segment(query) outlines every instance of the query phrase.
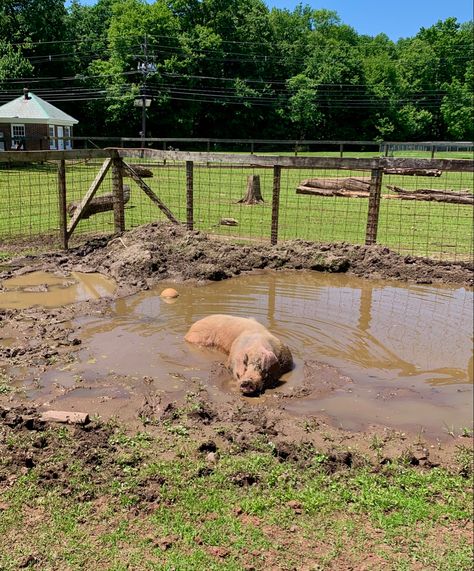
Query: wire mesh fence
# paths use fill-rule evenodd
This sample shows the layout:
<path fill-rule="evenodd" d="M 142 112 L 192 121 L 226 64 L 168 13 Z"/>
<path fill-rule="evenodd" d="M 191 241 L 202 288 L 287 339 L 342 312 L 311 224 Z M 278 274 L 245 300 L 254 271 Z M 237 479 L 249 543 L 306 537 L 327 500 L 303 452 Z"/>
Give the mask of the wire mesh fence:
<path fill-rule="evenodd" d="M 88 213 L 87 208 L 68 237 L 70 244 L 75 245 L 87 237 L 117 232 L 114 168 L 107 169 L 99 186 L 96 179 L 106 161 L 122 159 L 140 175 L 139 184 L 125 168 L 121 169 L 126 230 L 155 220 L 168 220 L 167 209 L 175 220 L 201 231 L 238 240 L 276 241 L 298 239 L 319 242 L 378 243 L 401 253 L 422 256 L 440 260 L 467 260 L 473 257 L 473 161 L 416 160 L 417 169 L 415 176 L 407 176 L 406 159 L 373 158 L 369 159 L 277 157 L 121 149 L 115 150 L 26 153 L 3 153 L 0 157 L 0 253 L 12 245 L 37 241 L 52 246 L 61 246 L 62 221 L 59 195 L 59 159 L 65 160 L 66 223 L 70 226 L 77 210 L 92 187 L 96 191 L 89 208 L 99 199 L 102 208 Z M 426 176 L 434 165 L 440 168 L 439 176 Z M 379 185 L 374 185 L 374 172 L 379 173 Z M 348 180 L 357 187 L 345 187 Z M 386 169 L 387 164 L 400 169 Z"/>

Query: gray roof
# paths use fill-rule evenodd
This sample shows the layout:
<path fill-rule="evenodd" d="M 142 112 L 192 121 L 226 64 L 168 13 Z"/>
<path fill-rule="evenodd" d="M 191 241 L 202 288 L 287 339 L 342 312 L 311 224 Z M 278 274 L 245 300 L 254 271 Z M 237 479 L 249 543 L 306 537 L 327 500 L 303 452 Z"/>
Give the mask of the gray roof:
<path fill-rule="evenodd" d="M 7 119 L 25 120 L 27 122 L 49 123 L 51 124 L 56 123 L 70 125 L 78 123 L 76 119 L 44 100 L 37 96 L 33 93 L 29 92 L 27 100 L 23 95 L 1 106 L 0 107 L 0 121 Z"/>

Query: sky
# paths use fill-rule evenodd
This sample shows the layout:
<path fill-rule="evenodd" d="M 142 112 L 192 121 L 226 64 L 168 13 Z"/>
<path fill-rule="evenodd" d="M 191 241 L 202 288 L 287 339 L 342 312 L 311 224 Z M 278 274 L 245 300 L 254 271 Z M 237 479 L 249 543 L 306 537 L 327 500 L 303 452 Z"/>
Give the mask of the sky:
<path fill-rule="evenodd" d="M 300 0 L 303 5 L 307 4 L 314 9 L 324 8 L 336 11 L 339 15 L 343 23 L 350 25 L 359 33 L 374 36 L 380 33 L 384 33 L 395 41 L 402 37 L 410 37 L 415 35 L 421 27 L 430 27 L 438 21 L 451 17 L 456 17 L 460 23 L 473 19 L 473 0 Z M 269 8 L 275 7 L 292 11 L 301 2 L 297 0 L 264 0 Z M 95 0 L 80 0 L 81 4 L 91 5 L 96 3 Z"/>
<path fill-rule="evenodd" d="M 473 0 L 316 0 L 310 0 L 301 2 L 315 9 L 324 8 L 336 11 L 344 23 L 353 27 L 358 33 L 374 36 L 380 33 L 384 33 L 395 41 L 402 37 L 410 37 L 415 35 L 421 27 L 430 27 L 438 21 L 451 17 L 456 17 L 460 23 L 473 19 Z M 265 0 L 266 6 L 292 10 L 300 3 L 296 0 Z"/>

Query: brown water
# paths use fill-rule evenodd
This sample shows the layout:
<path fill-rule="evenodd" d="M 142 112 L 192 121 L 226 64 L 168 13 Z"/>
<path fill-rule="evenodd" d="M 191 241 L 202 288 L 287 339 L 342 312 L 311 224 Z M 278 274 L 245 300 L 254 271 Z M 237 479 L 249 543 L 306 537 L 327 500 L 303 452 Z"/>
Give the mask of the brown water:
<path fill-rule="evenodd" d="M 48 307 L 58 307 L 85 300 L 97 299 L 111 295 L 115 292 L 116 286 L 113 281 L 100 274 L 73 272 L 67 277 L 59 276 L 52 273 L 40 271 L 35 271 L 2 281 L 4 291 L 0 292 L 0 308 L 7 309 L 23 309 L 35 306 Z"/>
<path fill-rule="evenodd" d="M 164 287 L 116 301 L 112 318 L 81 318 L 79 334 L 86 348 L 80 351 L 80 364 L 66 370 L 50 372 L 42 380 L 43 385 L 54 383 L 66 389 L 77 385 L 78 376 L 92 391 L 109 375 L 127 376 L 126 391 L 144 393 L 149 389 L 143 381 L 144 377 L 153 377 L 153 390 L 169 393 L 189 391 L 189 379 L 199 379 L 216 399 L 235 390 L 227 376 L 210 374 L 214 363 L 225 360 L 221 353 L 195 347 L 185 343 L 182 337 L 193 322 L 211 313 L 223 313 L 256 318 L 290 346 L 295 360 L 295 369 L 284 377 L 285 382 L 256 399 L 245 399 L 254 404 L 263 403 L 270 406 L 284 402 L 274 396 L 291 394 L 307 381 L 304 363 L 315 360 L 333 367 L 346 378 L 325 393 L 311 392 L 304 397 L 287 399 L 284 404 L 286 410 L 298 415 L 326 414 L 340 427 L 355 429 L 374 423 L 398 427 L 422 428 L 429 432 L 440 432 L 472 426 L 473 367 L 472 344 L 473 318 L 473 292 L 463 289 L 371 281 L 341 275 L 295 272 L 265 273 L 215 283 L 200 287 L 185 285 L 174 286 L 180 294 L 175 303 L 170 304 L 158 296 Z M 317 387 L 319 378 L 310 380 Z"/>

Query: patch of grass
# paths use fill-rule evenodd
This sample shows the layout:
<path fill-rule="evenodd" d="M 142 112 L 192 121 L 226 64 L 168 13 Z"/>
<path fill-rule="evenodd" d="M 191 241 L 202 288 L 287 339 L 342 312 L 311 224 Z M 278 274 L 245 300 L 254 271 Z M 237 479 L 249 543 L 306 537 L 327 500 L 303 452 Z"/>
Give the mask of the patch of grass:
<path fill-rule="evenodd" d="M 0 569 L 15 571 L 30 558 L 36 568 L 107 569 L 231 569 L 303 568 L 310 563 L 317 569 L 343 568 L 438 569 L 461 571 L 470 569 L 470 523 L 472 512 L 470 481 L 465 474 L 438 468 L 423 471 L 397 462 L 375 469 L 367 462 L 362 466 L 327 471 L 328 456 L 318 450 L 305 457 L 304 465 L 292 460 L 281 461 L 268 446 L 248 452 L 220 445 L 218 460 L 210 465 L 191 437 L 185 438 L 164 428 L 127 435 L 119 426 L 113 425 L 99 432 L 63 427 L 46 430 L 42 447 L 35 446 L 38 434 L 2 430 L 0 473 L 12 477 L 0 481 Z M 24 465 L 25 456 L 33 459 Z"/>

